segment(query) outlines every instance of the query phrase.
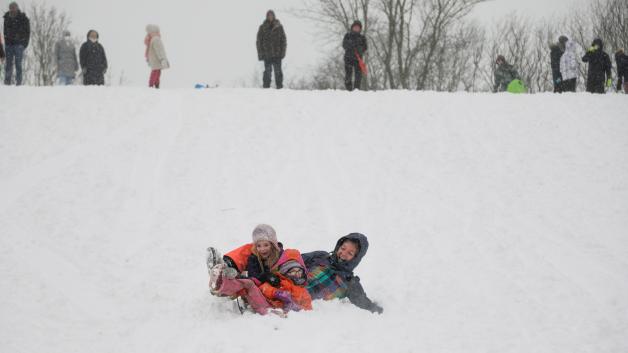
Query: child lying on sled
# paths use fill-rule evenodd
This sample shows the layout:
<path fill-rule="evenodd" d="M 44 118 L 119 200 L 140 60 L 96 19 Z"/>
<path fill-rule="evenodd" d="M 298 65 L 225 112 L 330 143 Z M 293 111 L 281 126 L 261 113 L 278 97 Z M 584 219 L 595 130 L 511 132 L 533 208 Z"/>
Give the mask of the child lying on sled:
<path fill-rule="evenodd" d="M 291 249 L 283 250 L 282 246 L 277 240 L 276 234 L 273 228 L 267 225 L 258 225 L 253 232 L 253 243 L 247 244 L 231 251 L 221 258 L 215 249 L 208 248 L 208 266 L 210 270 L 210 289 L 213 295 L 243 297 L 255 312 L 263 315 L 272 309 L 281 309 L 285 312 L 292 311 L 311 310 L 311 298 L 305 287 L 307 279 L 306 268 L 298 250 Z"/>

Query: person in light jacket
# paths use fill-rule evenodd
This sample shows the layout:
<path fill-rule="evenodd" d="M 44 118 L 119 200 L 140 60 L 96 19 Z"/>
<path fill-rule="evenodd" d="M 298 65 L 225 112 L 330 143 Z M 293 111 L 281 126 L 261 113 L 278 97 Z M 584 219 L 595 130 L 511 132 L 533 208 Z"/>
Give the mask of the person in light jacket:
<path fill-rule="evenodd" d="M 565 45 L 565 51 L 560 60 L 560 70 L 562 78 L 562 92 L 576 92 L 577 84 L 578 71 L 579 67 L 578 58 L 578 47 L 576 43 L 572 40 L 568 40 Z"/>
<path fill-rule="evenodd" d="M 170 68 L 170 66 L 161 37 L 159 26 L 150 24 L 146 26 L 147 34 L 144 41 L 146 46 L 145 57 L 150 68 L 151 68 L 151 72 L 149 80 L 149 87 L 160 88 L 161 71 Z"/>
<path fill-rule="evenodd" d="M 73 84 L 77 72 L 79 68 L 77 57 L 76 48 L 71 38 L 71 33 L 67 30 L 63 32 L 63 37 L 55 45 L 55 60 L 57 67 L 57 80 L 59 85 L 69 85 Z"/>

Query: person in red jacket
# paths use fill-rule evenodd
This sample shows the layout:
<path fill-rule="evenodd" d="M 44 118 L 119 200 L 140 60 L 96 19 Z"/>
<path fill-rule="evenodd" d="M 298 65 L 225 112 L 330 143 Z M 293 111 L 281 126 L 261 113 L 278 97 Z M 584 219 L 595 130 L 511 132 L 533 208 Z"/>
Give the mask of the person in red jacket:
<path fill-rule="evenodd" d="M 248 258 L 253 252 L 254 244 L 249 243 L 231 251 L 222 257 L 218 251 L 212 247 L 208 247 L 206 261 L 209 273 L 209 288 L 212 295 L 224 297 L 231 297 L 232 299 L 243 298 L 256 313 L 263 315 L 267 314 L 272 308 L 254 281 L 246 277 L 246 269 Z"/>
<path fill-rule="evenodd" d="M 278 260 L 271 266 L 267 268 L 257 277 L 251 277 L 256 283 L 270 304 L 275 308 L 283 309 L 285 313 L 289 311 L 312 310 L 312 299 L 305 286 L 307 282 L 307 271 L 299 250 L 289 249 L 286 250 L 281 250 L 281 254 Z M 257 268 L 261 268 L 264 260 L 260 257 L 255 250 L 249 259 L 249 269 Z M 249 270 L 249 277 L 253 271 Z M 262 283 L 258 277 L 264 280 Z"/>
<path fill-rule="evenodd" d="M 292 249 L 284 250 L 282 244 L 277 241 L 275 230 L 270 225 L 260 224 L 254 230 L 252 236 L 253 242 L 239 247 L 229 252 L 222 257 L 215 248 L 208 248 L 207 264 L 210 274 L 210 289 L 212 294 L 220 296 L 243 297 L 253 310 L 261 314 L 265 314 L 271 309 L 282 309 L 284 313 L 290 311 L 311 310 L 311 298 L 306 288 L 307 274 L 305 265 L 298 250 Z"/>

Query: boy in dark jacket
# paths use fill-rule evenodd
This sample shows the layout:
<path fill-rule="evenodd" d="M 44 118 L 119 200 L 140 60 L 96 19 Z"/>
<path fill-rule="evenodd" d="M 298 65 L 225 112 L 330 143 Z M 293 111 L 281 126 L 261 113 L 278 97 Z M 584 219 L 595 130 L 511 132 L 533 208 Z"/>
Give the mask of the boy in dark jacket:
<path fill-rule="evenodd" d="M 5 84 L 6 85 L 12 84 L 13 74 L 13 68 L 15 67 L 16 78 L 15 82 L 18 86 L 22 84 L 22 64 L 24 51 L 28 47 L 30 39 L 30 23 L 28 17 L 22 12 L 21 12 L 17 3 L 13 2 L 9 5 L 9 10 L 4 16 L 4 36 L 6 48 Z"/>
<path fill-rule="evenodd" d="M 592 47 L 588 49 L 586 54 L 582 59 L 583 62 L 588 63 L 588 75 L 586 88 L 587 92 L 593 93 L 604 94 L 605 92 L 605 87 L 611 87 L 612 81 L 611 75 L 612 65 L 609 55 L 603 51 L 604 48 L 602 40 L 598 38 L 593 41 Z"/>
<path fill-rule="evenodd" d="M 560 64 L 561 58 L 565 51 L 566 43 L 568 40 L 566 36 L 561 36 L 558 42 L 550 47 L 550 53 L 552 76 L 554 88 L 554 93 L 563 93 L 563 79 L 561 73 Z"/>
<path fill-rule="evenodd" d="M 362 309 L 368 310 L 374 313 L 383 313 L 383 308 L 368 298 L 360 282 L 359 277 L 355 276 L 353 272 L 367 252 L 369 244 L 366 236 L 359 233 L 353 233 L 339 239 L 333 252 L 319 251 L 301 254 L 308 271 L 308 281 L 307 288 L 312 298 L 328 300 L 346 298 L 353 304 Z"/>
<path fill-rule="evenodd" d="M 99 36 L 98 32 L 94 30 L 90 30 L 87 35 L 87 41 L 81 46 L 79 55 L 80 61 L 80 65 L 82 70 L 84 85 L 104 85 L 104 75 L 106 72 L 108 66 L 105 51 L 102 45 L 98 42 Z"/>
<path fill-rule="evenodd" d="M 356 20 L 351 27 L 351 31 L 344 36 L 343 43 L 343 47 L 345 51 L 344 59 L 345 65 L 345 85 L 347 90 L 350 91 L 361 88 L 362 72 L 359 63 L 358 57 L 362 58 L 368 49 L 366 37 L 361 34 L 362 30 L 362 23 Z"/>
<path fill-rule="evenodd" d="M 618 75 L 617 84 L 617 91 L 620 92 L 623 85 L 623 91 L 628 95 L 628 55 L 626 55 L 623 49 L 620 49 L 615 55 L 616 62 Z"/>

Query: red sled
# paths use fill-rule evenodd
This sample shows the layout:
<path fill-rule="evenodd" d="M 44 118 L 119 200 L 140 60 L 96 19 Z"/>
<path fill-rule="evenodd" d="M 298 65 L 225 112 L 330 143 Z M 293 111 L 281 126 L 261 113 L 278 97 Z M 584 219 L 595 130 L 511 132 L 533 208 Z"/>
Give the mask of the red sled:
<path fill-rule="evenodd" d="M 358 60 L 360 71 L 364 74 L 362 75 L 367 75 L 368 73 L 368 69 L 366 64 L 362 58 L 356 50 L 355 54 Z"/>

